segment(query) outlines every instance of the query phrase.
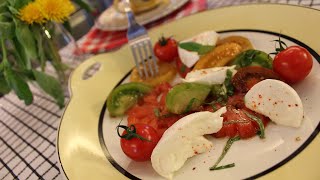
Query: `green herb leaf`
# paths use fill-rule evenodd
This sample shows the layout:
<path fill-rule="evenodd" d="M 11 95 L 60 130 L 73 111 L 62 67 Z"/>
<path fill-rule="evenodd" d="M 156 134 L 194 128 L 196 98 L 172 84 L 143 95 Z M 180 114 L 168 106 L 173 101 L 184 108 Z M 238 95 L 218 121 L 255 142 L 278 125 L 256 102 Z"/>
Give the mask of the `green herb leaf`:
<path fill-rule="evenodd" d="M 60 108 L 64 107 L 64 95 L 63 90 L 59 82 L 53 77 L 46 74 L 45 73 L 34 70 L 33 69 L 33 74 L 38 84 L 42 89 L 56 100 Z"/>
<path fill-rule="evenodd" d="M 184 42 L 186 43 L 181 43 L 180 42 L 179 47 L 188 51 L 191 51 L 196 52 L 200 55 L 203 55 L 211 51 L 214 47 L 214 46 L 207 45 L 203 45 L 195 42 Z"/>
<path fill-rule="evenodd" d="M 232 164 L 229 164 L 221 166 L 216 167 L 212 170 L 220 170 L 230 168 L 235 167 L 235 163 L 230 163 Z"/>
<path fill-rule="evenodd" d="M 259 136 L 261 139 L 265 138 L 265 130 L 263 122 L 260 118 L 251 114 L 247 112 L 244 113 L 250 118 L 257 122 L 259 126 L 260 130 Z"/>
<path fill-rule="evenodd" d="M 20 77 L 20 75 L 15 72 L 14 73 L 11 69 L 11 67 L 6 67 L 4 71 L 4 73 L 7 83 L 8 84 L 10 88 L 12 88 L 18 97 L 19 99 L 24 100 L 24 101 L 26 105 L 30 105 L 33 101 L 33 96 L 28 85 L 22 77 Z"/>
<path fill-rule="evenodd" d="M 241 139 L 240 138 L 239 136 L 235 136 L 237 137 L 230 138 L 227 142 L 224 148 L 222 153 L 215 164 L 211 167 L 210 166 L 210 170 L 215 170 L 215 169 L 221 161 L 225 156 L 232 145 L 233 143 Z"/>

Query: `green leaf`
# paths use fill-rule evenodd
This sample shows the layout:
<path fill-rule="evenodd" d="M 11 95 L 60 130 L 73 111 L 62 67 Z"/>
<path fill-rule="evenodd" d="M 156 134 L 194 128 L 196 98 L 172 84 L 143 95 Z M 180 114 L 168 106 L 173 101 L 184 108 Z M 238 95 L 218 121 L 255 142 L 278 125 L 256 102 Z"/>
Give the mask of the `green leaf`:
<path fill-rule="evenodd" d="M 55 99 L 60 108 L 64 107 L 64 93 L 62 88 L 58 80 L 51 76 L 39 71 L 33 70 L 33 73 L 38 84 L 43 90 Z"/>
<path fill-rule="evenodd" d="M 19 9 L 23 7 L 29 3 L 30 2 L 32 2 L 32 0 L 8 0 L 9 4 L 14 7 L 14 8 Z"/>
<path fill-rule="evenodd" d="M 0 76 L 0 94 L 6 94 L 10 92 L 11 90 L 11 89 L 8 84 L 4 76 L 3 75 L 2 73 Z"/>
<path fill-rule="evenodd" d="M 226 93 L 228 96 L 232 96 L 234 92 L 234 88 L 231 81 L 232 81 L 232 77 L 233 73 L 229 68 L 226 72 L 226 78 L 224 82 L 225 87 L 226 89 Z"/>
<path fill-rule="evenodd" d="M 23 78 L 18 75 L 17 73 L 12 71 L 11 67 L 6 67 L 4 71 L 5 78 L 10 88 L 12 88 L 18 97 L 19 99 L 24 100 L 24 101 L 26 105 L 30 105 L 33 101 L 33 96 L 28 85 Z"/>
<path fill-rule="evenodd" d="M 231 147 L 233 143 L 240 140 L 240 137 L 239 136 L 235 136 L 237 137 L 230 138 L 227 142 L 222 152 L 222 153 L 216 162 L 211 168 L 210 166 L 210 170 L 215 170 L 215 169 L 221 161 L 225 156 Z"/>
<path fill-rule="evenodd" d="M 36 40 L 38 49 L 37 50 L 39 57 L 38 59 L 41 67 L 41 70 L 44 71 L 46 63 L 46 58 L 44 48 L 43 46 L 44 42 L 43 42 L 44 40 L 42 31 L 40 26 L 34 26 L 36 25 L 32 26 L 32 31 L 34 32 L 34 36 Z"/>
<path fill-rule="evenodd" d="M 188 51 L 191 51 L 196 52 L 200 55 L 203 55 L 211 51 L 214 47 L 214 46 L 207 45 L 203 45 L 195 42 L 184 42 L 186 43 L 181 43 L 180 42 L 179 47 Z"/>
<path fill-rule="evenodd" d="M 15 8 L 11 6 L 8 6 L 8 7 L 12 14 L 17 15 L 19 15 L 19 11 Z"/>
<path fill-rule="evenodd" d="M 19 66 L 27 69 L 31 69 L 31 61 L 28 57 L 25 51 L 25 47 L 24 49 L 23 47 L 19 42 L 15 36 L 12 40 L 12 43 L 15 49 L 15 54 L 18 58 L 17 61 L 18 59 L 17 63 L 19 63 Z"/>
<path fill-rule="evenodd" d="M 15 28 L 13 23 L 11 22 L 0 22 L 0 33 L 1 33 L 0 35 L 4 37 L 9 39 L 15 36 Z"/>
<path fill-rule="evenodd" d="M 23 47 L 24 48 L 25 48 L 27 54 L 30 58 L 35 59 L 37 58 L 37 54 L 36 43 L 33 32 L 32 32 L 27 24 L 23 23 L 15 18 L 14 17 L 14 21 L 16 25 L 16 28 L 15 33 L 18 40 Z"/>

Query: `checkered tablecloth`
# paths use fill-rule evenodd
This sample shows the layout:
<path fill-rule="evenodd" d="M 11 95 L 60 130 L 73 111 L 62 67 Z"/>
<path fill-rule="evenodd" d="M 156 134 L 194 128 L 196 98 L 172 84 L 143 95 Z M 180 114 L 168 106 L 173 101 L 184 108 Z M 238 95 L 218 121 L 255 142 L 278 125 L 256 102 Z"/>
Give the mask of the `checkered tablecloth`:
<path fill-rule="evenodd" d="M 57 107 L 52 99 L 43 93 L 36 87 L 31 87 L 34 94 L 34 104 L 25 107 L 24 103 L 18 100 L 15 95 L 10 94 L 0 98 L 0 179 L 10 180 L 13 179 L 61 179 L 62 177 L 59 171 L 57 157 L 55 150 L 56 131 L 59 125 L 59 119 L 62 114 L 62 110 Z M 257 0 L 192 0 L 180 9 L 167 17 L 148 25 L 148 28 L 194 13 L 204 10 L 225 6 L 229 6 L 247 3 L 258 3 L 262 2 L 295 4 L 320 9 L 320 0 L 271 0 L 267 1 Z M 86 53 L 96 53 L 108 51 L 118 47 L 126 43 L 125 32 L 105 32 L 92 28 L 88 34 L 82 38 L 79 45 Z M 76 66 L 79 62 L 70 60 L 69 64 Z M 66 94 L 66 102 L 69 98 L 67 92 Z M 67 50 L 62 56 L 67 56 Z M 194 3 L 201 3 L 196 5 Z"/>

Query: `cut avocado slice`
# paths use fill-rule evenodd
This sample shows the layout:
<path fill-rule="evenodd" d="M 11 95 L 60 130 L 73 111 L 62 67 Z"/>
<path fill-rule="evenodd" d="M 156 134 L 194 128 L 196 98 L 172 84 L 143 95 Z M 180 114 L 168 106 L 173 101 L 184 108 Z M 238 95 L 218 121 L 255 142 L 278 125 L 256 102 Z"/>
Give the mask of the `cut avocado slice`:
<path fill-rule="evenodd" d="M 110 94 L 107 100 L 107 107 L 110 114 L 110 116 L 121 116 L 130 108 L 137 103 L 138 99 L 145 94 L 150 92 L 152 89 L 152 87 L 143 83 L 133 82 L 129 83 L 123 84 L 115 88 Z"/>
<path fill-rule="evenodd" d="M 193 110 L 200 106 L 204 101 L 208 95 L 211 89 L 209 85 L 200 84 L 194 83 L 183 83 L 173 87 L 169 92 L 166 97 L 166 106 L 168 110 L 172 113 L 176 114 L 180 114 L 184 113 L 189 110 Z"/>

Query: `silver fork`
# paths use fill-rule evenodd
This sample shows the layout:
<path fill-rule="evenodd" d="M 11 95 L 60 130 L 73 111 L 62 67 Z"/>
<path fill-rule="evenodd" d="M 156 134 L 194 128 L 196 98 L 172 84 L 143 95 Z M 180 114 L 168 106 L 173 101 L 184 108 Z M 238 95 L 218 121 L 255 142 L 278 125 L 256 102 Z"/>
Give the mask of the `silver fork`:
<path fill-rule="evenodd" d="M 130 0 L 125 0 L 124 5 L 125 3 L 125 9 L 124 7 L 128 20 L 128 26 L 127 37 L 129 42 L 128 42 L 132 52 L 136 66 L 137 69 L 141 78 L 147 78 L 150 76 L 155 76 L 158 72 L 158 66 L 156 62 L 156 59 L 154 55 L 151 41 L 145 28 L 137 23 L 135 19 L 134 15 L 130 7 Z M 149 71 L 147 70 L 147 64 L 149 68 Z M 142 67 L 141 69 L 141 65 L 142 63 Z"/>

